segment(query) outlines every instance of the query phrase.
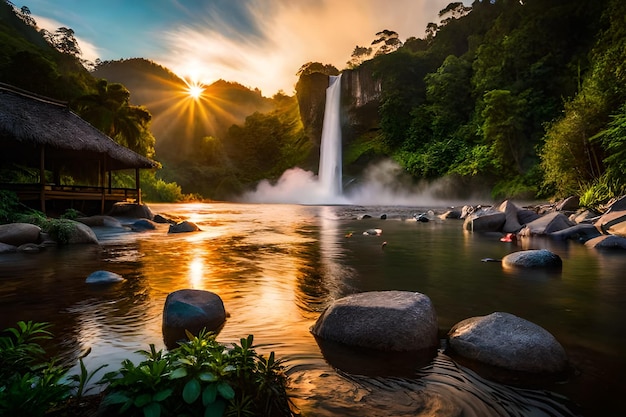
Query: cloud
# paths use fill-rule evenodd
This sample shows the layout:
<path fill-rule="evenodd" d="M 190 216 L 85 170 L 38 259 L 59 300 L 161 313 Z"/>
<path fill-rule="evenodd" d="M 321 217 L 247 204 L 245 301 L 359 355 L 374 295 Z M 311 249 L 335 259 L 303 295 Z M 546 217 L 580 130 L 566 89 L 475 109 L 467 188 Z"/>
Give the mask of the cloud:
<path fill-rule="evenodd" d="M 344 68 L 355 46 L 368 46 L 380 30 L 387 29 L 397 31 L 401 39 L 423 36 L 427 23 L 438 20 L 436 13 L 450 1 L 446 0 L 414 0 L 399 2 L 389 2 L 385 0 L 344 0 L 340 2 L 329 0 L 272 1 L 259 0 L 250 2 L 213 2 L 202 13 L 208 13 L 202 22 L 191 22 L 180 24 L 160 34 L 168 51 L 153 59 L 182 76 L 198 77 L 203 82 L 210 83 L 220 78 L 230 81 L 235 81 L 252 88 L 259 87 L 266 97 L 281 89 L 288 94 L 292 94 L 296 80 L 295 73 L 304 63 L 316 61 L 334 65 L 340 70 Z"/>

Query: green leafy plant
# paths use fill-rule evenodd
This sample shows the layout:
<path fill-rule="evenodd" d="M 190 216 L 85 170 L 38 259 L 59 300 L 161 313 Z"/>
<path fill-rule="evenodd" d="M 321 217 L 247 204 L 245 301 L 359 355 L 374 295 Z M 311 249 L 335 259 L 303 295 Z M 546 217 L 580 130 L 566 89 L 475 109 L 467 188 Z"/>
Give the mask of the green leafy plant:
<path fill-rule="evenodd" d="M 71 386 L 62 381 L 67 370 L 55 364 L 54 360 L 46 360 L 45 351 L 38 342 L 49 339 L 53 336 L 48 330 L 50 324 L 19 321 L 15 328 L 6 329 L 0 338 L 0 415 L 43 416 L 46 411 L 54 405 L 62 401 L 70 395 Z"/>
<path fill-rule="evenodd" d="M 59 217 L 62 219 L 75 220 L 82 215 L 78 210 L 71 208 L 67 209 L 66 209 L 64 213 Z"/>
<path fill-rule="evenodd" d="M 85 394 L 96 387 L 93 386 L 89 386 L 90 381 L 93 379 L 97 372 L 109 365 L 107 364 L 103 364 L 95 369 L 90 371 L 86 367 L 83 360 L 91 351 L 91 348 L 90 348 L 79 357 L 79 361 L 80 373 L 68 376 L 68 380 L 73 382 L 73 394 L 75 398 L 79 399 L 83 398 Z"/>
<path fill-rule="evenodd" d="M 286 390 L 287 380 L 281 361 L 276 360 L 273 351 L 267 359 L 254 350 L 252 335 L 240 340 L 241 344 L 228 347 L 217 342 L 214 335 L 203 331 L 197 336 L 187 333 L 189 341 L 168 352 L 158 351 L 150 344 L 150 351 L 139 351 L 146 359 L 136 365 L 126 359 L 119 371 L 106 374 L 101 383 L 109 383 L 103 403 L 105 410 L 125 416 L 142 415 L 146 417 L 158 417 L 166 415 L 189 416 L 293 416 Z"/>

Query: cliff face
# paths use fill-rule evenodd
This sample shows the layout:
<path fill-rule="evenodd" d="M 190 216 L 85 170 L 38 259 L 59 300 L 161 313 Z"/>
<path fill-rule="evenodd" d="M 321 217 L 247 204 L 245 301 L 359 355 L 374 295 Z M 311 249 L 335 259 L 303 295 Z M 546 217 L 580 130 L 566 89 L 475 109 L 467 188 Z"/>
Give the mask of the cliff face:
<path fill-rule="evenodd" d="M 367 62 L 354 70 L 344 70 L 342 73 L 342 108 L 341 108 L 343 143 L 348 143 L 360 135 L 368 131 L 379 129 L 379 121 L 378 108 L 380 104 L 381 94 L 381 81 L 373 78 L 371 67 Z"/>
<path fill-rule="evenodd" d="M 370 66 L 366 63 L 354 70 L 346 70 L 342 71 L 341 88 L 341 115 L 343 144 L 348 143 L 356 137 L 365 132 L 378 129 L 379 121 L 378 110 L 381 94 L 381 86 L 380 81 L 374 79 Z M 318 147 L 320 142 L 325 108 L 326 89 L 328 85 L 328 76 L 321 73 L 315 73 L 301 76 L 296 86 L 296 93 L 299 105 L 301 118 L 307 134 Z"/>

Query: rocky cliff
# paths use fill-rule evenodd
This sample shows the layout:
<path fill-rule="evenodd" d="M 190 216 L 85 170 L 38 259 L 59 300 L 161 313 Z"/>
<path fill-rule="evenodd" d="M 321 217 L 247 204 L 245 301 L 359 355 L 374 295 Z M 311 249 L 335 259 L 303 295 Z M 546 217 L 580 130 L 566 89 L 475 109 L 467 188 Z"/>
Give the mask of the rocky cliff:
<path fill-rule="evenodd" d="M 378 129 L 379 121 L 378 110 L 381 94 L 381 82 L 375 79 L 372 73 L 371 65 L 366 63 L 353 70 L 346 70 L 342 71 L 341 89 L 341 104 L 342 135 L 344 145 L 365 132 Z M 296 93 L 299 105 L 301 117 L 307 134 L 318 147 L 320 142 L 324 115 L 326 90 L 328 86 L 328 76 L 321 73 L 314 73 L 301 76 L 296 86 Z"/>

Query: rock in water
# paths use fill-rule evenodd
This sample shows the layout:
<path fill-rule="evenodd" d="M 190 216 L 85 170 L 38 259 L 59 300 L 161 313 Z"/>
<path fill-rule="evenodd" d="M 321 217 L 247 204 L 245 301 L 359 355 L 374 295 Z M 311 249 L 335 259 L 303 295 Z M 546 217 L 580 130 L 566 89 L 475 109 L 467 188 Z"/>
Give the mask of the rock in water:
<path fill-rule="evenodd" d="M 437 348 L 439 343 L 437 319 L 435 311 L 430 299 L 426 295 L 416 292 L 394 291 L 379 291 L 355 294 L 337 300 L 324 311 L 311 329 L 312 333 L 318 337 L 352 346 L 356 346 L 385 351 L 407 351 Z"/>
<path fill-rule="evenodd" d="M 202 330 L 216 332 L 220 330 L 226 319 L 226 313 L 222 299 L 217 294 L 208 291 L 189 289 L 182 289 L 169 294 L 166 299 L 163 314 L 163 323 L 162 328 L 165 345 L 170 349 L 177 347 L 177 342 L 187 340 L 186 331 L 196 335 Z"/>
<path fill-rule="evenodd" d="M 489 315 L 469 318 L 458 323 L 448 332 L 449 346 L 451 351 L 463 357 L 510 370 L 537 373 L 557 373 L 565 370 L 567 366 L 567 357 L 564 349 L 559 343 L 548 331 L 533 323 L 508 313 L 496 312 Z"/>
<path fill-rule="evenodd" d="M 85 282 L 88 284 L 109 284 L 123 281 L 125 279 L 121 275 L 108 271 L 100 270 L 92 273 L 87 277 Z"/>

